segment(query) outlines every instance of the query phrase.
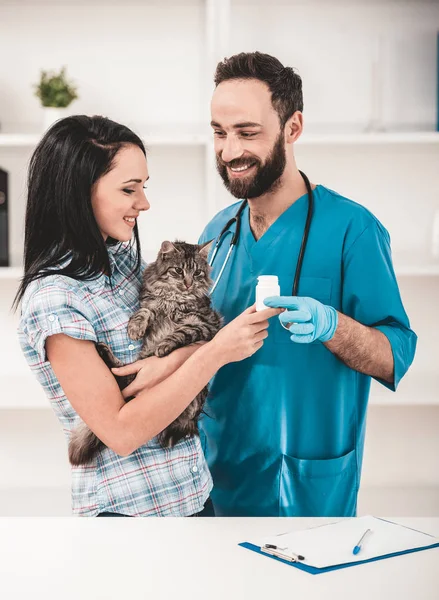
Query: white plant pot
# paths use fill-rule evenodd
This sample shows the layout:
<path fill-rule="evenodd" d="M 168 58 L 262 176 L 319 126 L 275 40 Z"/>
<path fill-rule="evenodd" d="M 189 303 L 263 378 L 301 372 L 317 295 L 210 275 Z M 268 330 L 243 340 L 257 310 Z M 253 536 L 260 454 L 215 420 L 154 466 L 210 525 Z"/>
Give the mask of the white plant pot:
<path fill-rule="evenodd" d="M 65 116 L 65 109 L 56 107 L 43 107 L 43 131 L 45 131 L 55 122 Z"/>

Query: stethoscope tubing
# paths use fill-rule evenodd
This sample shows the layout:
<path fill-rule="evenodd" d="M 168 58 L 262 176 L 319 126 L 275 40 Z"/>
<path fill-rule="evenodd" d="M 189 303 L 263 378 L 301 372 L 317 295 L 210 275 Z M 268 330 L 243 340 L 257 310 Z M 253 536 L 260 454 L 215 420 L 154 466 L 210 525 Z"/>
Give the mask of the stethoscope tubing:
<path fill-rule="evenodd" d="M 211 295 L 214 291 L 218 284 L 221 278 L 223 272 L 228 262 L 230 256 L 235 245 L 231 243 L 225 259 L 221 268 L 218 276 L 211 289 L 209 293 Z"/>
<path fill-rule="evenodd" d="M 247 204 L 247 200 L 243 200 L 235 216 L 227 222 L 221 231 L 214 248 L 211 258 L 208 266 L 212 266 L 223 239 L 226 233 L 232 233 L 232 237 L 229 249 L 219 273 L 209 293 L 211 295 L 216 288 L 221 278 L 227 264 L 230 258 L 231 254 L 239 239 L 241 224 L 242 212 Z M 297 297 L 301 271 L 311 225 L 314 205 L 313 192 L 308 177 L 301 171 L 299 171 L 306 185 L 308 198 L 308 207 L 307 216 L 296 268 L 294 280 L 292 288 L 292 295 Z M 235 232 L 228 231 L 235 222 L 236 226 Z"/>

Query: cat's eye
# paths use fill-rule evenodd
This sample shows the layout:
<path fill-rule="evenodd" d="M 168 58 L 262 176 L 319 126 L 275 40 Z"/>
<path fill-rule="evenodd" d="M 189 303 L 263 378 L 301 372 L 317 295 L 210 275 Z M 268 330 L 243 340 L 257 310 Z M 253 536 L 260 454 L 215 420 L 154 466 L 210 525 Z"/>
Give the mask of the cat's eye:
<path fill-rule="evenodd" d="M 194 274 L 195 277 L 200 277 L 198 276 L 202 275 L 203 272 L 202 271 L 198 269 L 198 270 L 195 271 Z"/>
<path fill-rule="evenodd" d="M 182 275 L 183 273 L 183 269 L 179 268 L 180 267 L 175 267 L 175 271 L 178 275 Z"/>

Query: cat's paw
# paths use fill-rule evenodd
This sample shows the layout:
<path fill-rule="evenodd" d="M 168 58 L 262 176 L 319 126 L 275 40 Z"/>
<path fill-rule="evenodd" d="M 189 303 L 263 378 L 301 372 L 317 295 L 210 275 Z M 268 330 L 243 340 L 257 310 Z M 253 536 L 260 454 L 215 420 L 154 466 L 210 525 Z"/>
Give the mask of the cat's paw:
<path fill-rule="evenodd" d="M 164 357 L 170 354 L 175 348 L 175 343 L 167 341 L 165 341 L 159 344 L 158 344 L 155 350 L 154 354 L 158 357 Z"/>
<path fill-rule="evenodd" d="M 100 342 L 94 344 L 99 355 L 106 364 L 110 367 L 118 367 L 123 366 L 123 363 L 116 358 L 111 350 L 107 344 Z"/>
<path fill-rule="evenodd" d="M 111 350 L 110 349 L 107 344 L 100 342 L 96 342 L 95 345 L 97 351 L 100 357 L 105 361 L 106 358 L 111 356 L 112 354 Z"/>
<path fill-rule="evenodd" d="M 143 338 L 146 331 L 148 322 L 147 321 L 142 314 L 137 313 L 129 319 L 127 331 L 129 336 L 132 340 L 139 340 Z"/>

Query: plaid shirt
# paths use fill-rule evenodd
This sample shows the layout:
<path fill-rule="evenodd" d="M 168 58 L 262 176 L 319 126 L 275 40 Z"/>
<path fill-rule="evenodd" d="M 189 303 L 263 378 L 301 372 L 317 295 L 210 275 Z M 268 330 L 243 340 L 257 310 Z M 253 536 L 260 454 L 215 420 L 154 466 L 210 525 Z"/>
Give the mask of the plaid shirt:
<path fill-rule="evenodd" d="M 21 346 L 28 364 L 43 388 L 68 440 L 72 431 L 80 419 L 62 390 L 44 350 L 46 338 L 53 334 L 62 333 L 78 339 L 105 342 L 123 363 L 130 363 L 136 360 L 141 344 L 130 339 L 127 334 L 127 320 L 139 307 L 138 297 L 141 283 L 141 274 L 131 274 L 133 267 L 132 253 L 125 244 L 108 248 L 112 272 L 112 281 L 104 274 L 91 281 L 79 281 L 60 275 L 47 276 L 30 284 L 24 296 L 18 332 Z M 188 516 L 201 511 L 212 487 L 212 481 L 198 437 L 189 437 L 182 440 L 172 449 L 163 449 L 155 437 L 127 457 L 121 457 L 107 447 L 101 450 L 93 464 L 72 468 L 72 510 L 75 515 L 92 516 L 105 511 L 117 512 L 134 516 Z"/>

